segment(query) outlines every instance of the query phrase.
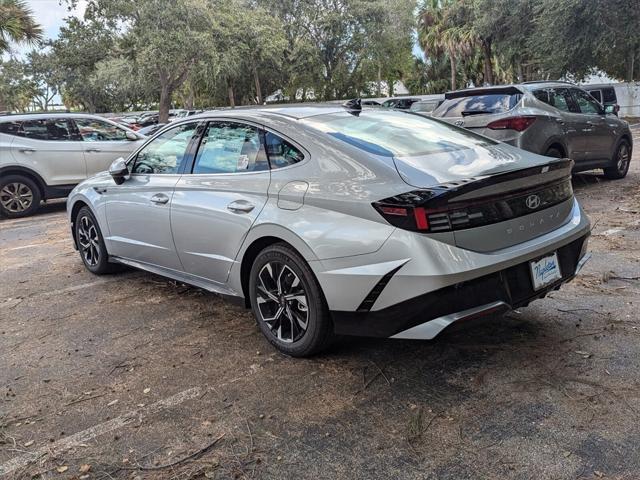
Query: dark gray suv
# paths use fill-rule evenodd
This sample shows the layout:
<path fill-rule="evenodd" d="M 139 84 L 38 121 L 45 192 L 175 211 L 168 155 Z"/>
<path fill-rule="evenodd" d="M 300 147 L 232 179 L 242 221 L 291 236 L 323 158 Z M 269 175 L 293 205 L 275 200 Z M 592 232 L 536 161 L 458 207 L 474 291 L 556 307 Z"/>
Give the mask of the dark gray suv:
<path fill-rule="evenodd" d="M 554 157 L 566 157 L 575 160 L 574 172 L 602 168 L 606 177 L 616 179 L 626 177 L 632 152 L 632 138 L 628 123 L 614 115 L 612 107 L 605 108 L 586 91 L 570 83 L 558 82 L 533 82 L 515 85 L 466 89 L 446 93 L 444 102 L 432 113 L 433 117 L 473 131 L 532 152 Z"/>

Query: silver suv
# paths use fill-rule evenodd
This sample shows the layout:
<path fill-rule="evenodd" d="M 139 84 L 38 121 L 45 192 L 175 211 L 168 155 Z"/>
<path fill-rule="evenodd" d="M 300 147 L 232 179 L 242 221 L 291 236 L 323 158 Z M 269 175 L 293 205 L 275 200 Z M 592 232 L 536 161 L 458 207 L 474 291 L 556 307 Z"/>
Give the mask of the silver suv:
<path fill-rule="evenodd" d="M 390 109 L 363 109 L 352 107 L 308 106 L 212 111 L 169 124 L 128 158 L 115 161 L 109 171 L 87 180 L 73 190 L 67 204 L 74 242 L 87 269 L 96 274 L 108 273 L 114 262 L 137 267 L 217 292 L 252 308 L 260 329 L 273 345 L 289 355 L 306 356 L 323 348 L 334 333 L 398 338 L 431 339 L 451 323 L 526 305 L 573 278 L 584 261 L 590 224 L 572 194 L 569 160 L 542 157 L 422 116 Z"/>
<path fill-rule="evenodd" d="M 604 107 L 587 92 L 569 83 L 561 82 L 533 82 L 515 85 L 466 89 L 445 93 L 445 100 L 431 115 L 453 124 L 535 153 L 558 158 L 567 157 L 575 161 L 573 172 L 602 168 L 606 177 L 613 179 L 623 178 L 627 174 L 632 150 L 632 138 L 628 123 L 618 118 L 613 112 L 613 106 Z"/>

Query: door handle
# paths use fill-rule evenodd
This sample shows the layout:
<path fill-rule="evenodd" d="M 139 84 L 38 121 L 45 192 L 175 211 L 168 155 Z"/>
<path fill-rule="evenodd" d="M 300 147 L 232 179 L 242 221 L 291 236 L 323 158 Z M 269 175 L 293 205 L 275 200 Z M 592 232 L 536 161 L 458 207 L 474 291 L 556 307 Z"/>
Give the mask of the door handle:
<path fill-rule="evenodd" d="M 97 148 L 90 148 L 86 150 L 86 152 L 91 153 L 97 153 L 101 152 L 101 150 Z"/>
<path fill-rule="evenodd" d="M 158 193 L 158 194 L 153 195 L 150 200 L 154 203 L 159 204 L 165 204 L 169 201 L 169 197 L 166 195 L 162 193 Z"/>
<path fill-rule="evenodd" d="M 239 200 L 231 203 L 227 206 L 227 209 L 234 213 L 248 213 L 252 211 L 256 206 L 245 200 Z"/>
<path fill-rule="evenodd" d="M 31 154 L 29 153 L 34 153 L 36 150 L 32 148 L 23 148 L 18 150 L 22 153 L 26 153 Z"/>

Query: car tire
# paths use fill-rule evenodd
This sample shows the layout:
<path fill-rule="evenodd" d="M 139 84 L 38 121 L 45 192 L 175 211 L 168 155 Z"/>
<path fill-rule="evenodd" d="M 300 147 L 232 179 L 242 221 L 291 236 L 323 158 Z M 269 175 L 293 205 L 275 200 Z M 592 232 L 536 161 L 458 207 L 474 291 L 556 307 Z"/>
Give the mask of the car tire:
<path fill-rule="evenodd" d="M 99 275 L 111 273 L 117 270 L 117 265 L 113 264 L 108 261 L 108 253 L 97 220 L 89 208 L 85 206 L 81 208 L 76 216 L 74 223 L 76 241 L 81 258 L 86 268 L 94 274 Z"/>
<path fill-rule="evenodd" d="M 564 158 L 564 154 L 558 148 L 552 147 L 546 150 L 545 156 L 549 157 L 558 158 Z"/>
<path fill-rule="evenodd" d="M 272 345 L 285 354 L 295 357 L 305 357 L 315 354 L 328 347 L 333 338 L 333 325 L 326 302 L 320 286 L 312 271 L 304 259 L 290 245 L 278 243 L 267 247 L 259 253 L 252 265 L 249 281 L 249 292 L 252 309 L 257 323 L 262 332 Z"/>
<path fill-rule="evenodd" d="M 16 218 L 25 217 L 33 214 L 39 207 L 42 197 L 39 186 L 31 178 L 21 175 L 8 175 L 1 178 L 0 183 L 0 216 L 8 218 Z"/>
<path fill-rule="evenodd" d="M 629 169 L 632 153 L 630 143 L 624 139 L 619 142 L 613 158 L 613 165 L 603 169 L 605 177 L 609 179 L 621 179 L 625 177 Z"/>

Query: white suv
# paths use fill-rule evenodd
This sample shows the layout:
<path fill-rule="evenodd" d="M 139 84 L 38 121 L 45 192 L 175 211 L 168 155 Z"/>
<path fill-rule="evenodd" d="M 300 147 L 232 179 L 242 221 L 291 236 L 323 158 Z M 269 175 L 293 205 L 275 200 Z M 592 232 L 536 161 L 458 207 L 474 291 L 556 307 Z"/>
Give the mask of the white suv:
<path fill-rule="evenodd" d="M 126 156 L 144 142 L 145 137 L 106 119 L 94 115 L 59 113 L 55 114 L 33 114 L 0 116 L 0 216 L 15 218 L 29 215 L 36 211 L 41 200 L 66 197 L 73 187 L 85 179 L 108 168 L 112 161 L 121 156 Z"/>

